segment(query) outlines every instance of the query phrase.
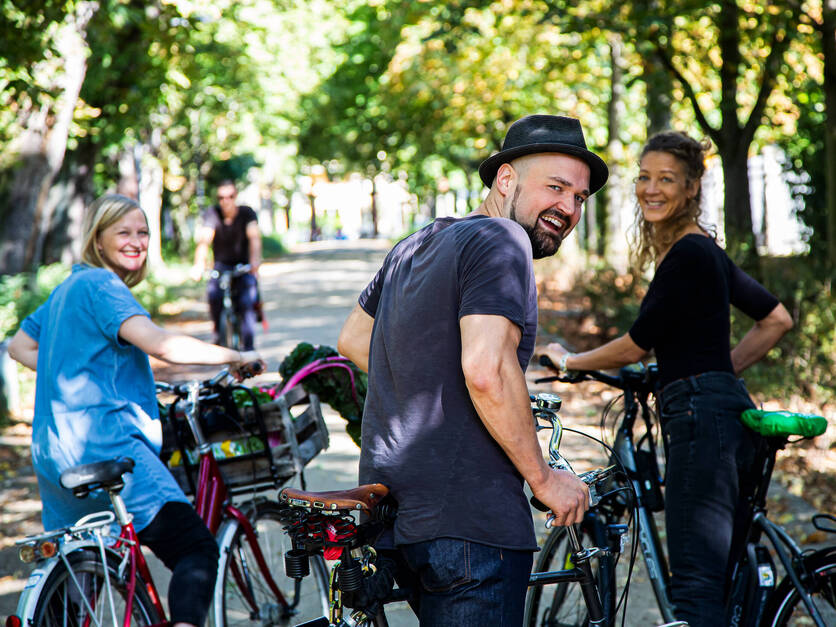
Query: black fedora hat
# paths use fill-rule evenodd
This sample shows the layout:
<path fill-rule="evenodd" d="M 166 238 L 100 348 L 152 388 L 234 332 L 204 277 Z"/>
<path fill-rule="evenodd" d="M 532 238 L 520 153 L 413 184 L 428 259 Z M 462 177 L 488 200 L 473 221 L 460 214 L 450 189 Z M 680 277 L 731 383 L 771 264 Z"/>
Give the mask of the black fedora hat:
<path fill-rule="evenodd" d="M 491 186 L 500 166 L 524 155 L 540 153 L 562 153 L 578 157 L 588 164 L 590 171 L 590 193 L 595 193 L 604 185 L 608 177 L 608 168 L 602 159 L 587 149 L 580 122 L 576 119 L 562 116 L 539 114 L 524 117 L 512 124 L 509 128 L 503 143 L 502 150 L 483 161 L 478 169 L 482 181 L 487 187 Z"/>

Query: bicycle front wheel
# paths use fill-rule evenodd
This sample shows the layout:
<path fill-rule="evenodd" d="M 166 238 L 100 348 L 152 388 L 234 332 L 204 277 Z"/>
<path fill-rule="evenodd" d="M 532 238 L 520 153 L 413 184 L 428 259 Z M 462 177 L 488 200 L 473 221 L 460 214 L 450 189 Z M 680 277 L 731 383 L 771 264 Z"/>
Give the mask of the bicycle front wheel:
<path fill-rule="evenodd" d="M 826 625 L 836 625 L 836 546 L 813 553 L 803 560 L 810 577 L 802 580 L 816 607 L 822 616 Z M 814 624 L 803 602 L 789 577 L 785 577 L 770 598 L 771 600 L 765 611 L 761 624 L 766 627 L 805 626 Z"/>
<path fill-rule="evenodd" d="M 129 594 L 126 583 L 119 574 L 119 559 L 114 555 L 108 554 L 107 572 L 101 561 L 99 553 L 93 549 L 80 549 L 71 553 L 67 557 L 70 569 L 62 561 L 52 570 L 36 605 L 32 623 L 26 623 L 35 627 L 106 625 L 115 627 L 124 625 Z M 141 627 L 158 624 L 162 621 L 149 597 L 138 574 L 133 598 L 130 624 Z"/>
<path fill-rule="evenodd" d="M 230 348 L 234 350 L 238 350 L 238 341 L 235 329 L 235 322 L 233 318 L 233 314 L 228 309 L 224 308 L 221 312 L 219 320 L 218 335 L 218 344 L 222 346 Z"/>
<path fill-rule="evenodd" d="M 526 599 L 524 624 L 528 627 L 584 627 L 590 624 L 583 594 L 579 582 L 564 583 L 530 586 Z M 573 568 L 568 534 L 565 527 L 555 527 L 548 537 L 534 567 L 534 572 L 547 572 Z M 593 546 L 593 542 L 585 531 L 581 531 L 579 537 L 583 546 Z M 598 579 L 597 567 L 594 562 L 592 566 Z"/>
<path fill-rule="evenodd" d="M 310 575 L 298 580 L 286 576 L 284 566 L 284 553 L 291 548 L 291 540 L 284 531 L 281 514 L 284 508 L 275 502 L 263 501 L 254 505 L 248 515 L 257 536 L 257 543 L 264 557 L 266 569 L 260 568 L 252 546 L 243 527 L 238 523 L 230 541 L 221 547 L 222 560 L 221 587 L 216 593 L 216 624 L 228 627 L 239 625 L 293 625 L 328 615 L 328 570 L 323 558 L 317 555 L 310 558 Z M 269 583 L 270 576 L 281 593 L 283 600 L 276 597 Z"/>

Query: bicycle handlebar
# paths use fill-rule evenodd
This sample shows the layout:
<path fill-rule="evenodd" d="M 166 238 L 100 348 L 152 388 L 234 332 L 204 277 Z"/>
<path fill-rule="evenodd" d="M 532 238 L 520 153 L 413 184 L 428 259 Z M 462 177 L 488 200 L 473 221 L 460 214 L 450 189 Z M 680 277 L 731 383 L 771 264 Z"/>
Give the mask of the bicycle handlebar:
<path fill-rule="evenodd" d="M 234 371 L 226 366 L 210 379 L 202 380 L 193 380 L 178 384 L 172 384 L 164 382 L 155 381 L 155 387 L 158 392 L 169 392 L 186 399 L 192 386 L 196 384 L 201 389 L 209 389 L 218 387 L 229 382 L 230 377 L 233 377 L 233 372 L 237 372 L 242 380 L 250 378 L 262 373 L 264 370 L 264 363 L 260 360 L 244 364 Z"/>
<path fill-rule="evenodd" d="M 573 384 L 591 380 L 595 380 L 623 391 L 629 391 L 637 393 L 653 393 L 658 375 L 658 369 L 655 363 L 648 366 L 641 365 L 640 369 L 635 365 L 621 367 L 618 376 L 611 375 L 600 371 L 592 370 L 577 370 L 536 379 L 534 383 L 543 383 L 556 381 Z M 540 365 L 555 371 L 559 371 L 557 367 L 547 355 L 541 355 L 539 359 Z"/>

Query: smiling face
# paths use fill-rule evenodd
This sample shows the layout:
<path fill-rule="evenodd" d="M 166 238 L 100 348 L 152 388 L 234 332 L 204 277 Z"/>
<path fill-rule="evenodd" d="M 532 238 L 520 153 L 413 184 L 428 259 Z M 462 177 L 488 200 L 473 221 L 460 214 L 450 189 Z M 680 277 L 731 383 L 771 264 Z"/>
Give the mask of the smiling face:
<path fill-rule="evenodd" d="M 580 218 L 583 204 L 589 195 L 590 168 L 584 161 L 576 157 L 559 153 L 544 153 L 523 157 L 514 161 L 512 166 L 518 173 L 518 181 L 510 201 L 510 218 L 523 226 L 530 238 L 535 260 L 555 254 L 563 240 L 577 224 Z"/>
<path fill-rule="evenodd" d="M 140 271 L 146 260 L 149 241 L 149 232 L 144 213 L 139 209 L 135 209 L 128 212 L 121 218 L 100 232 L 96 240 L 98 250 L 107 267 L 113 271 L 124 280 L 128 273 Z"/>
<path fill-rule="evenodd" d="M 699 190 L 699 182 L 688 179 L 685 164 L 672 154 L 660 151 L 650 151 L 642 157 L 639 174 L 635 184 L 635 192 L 644 218 L 647 222 L 658 223 L 667 220 L 673 216 L 692 199 L 696 197 Z"/>

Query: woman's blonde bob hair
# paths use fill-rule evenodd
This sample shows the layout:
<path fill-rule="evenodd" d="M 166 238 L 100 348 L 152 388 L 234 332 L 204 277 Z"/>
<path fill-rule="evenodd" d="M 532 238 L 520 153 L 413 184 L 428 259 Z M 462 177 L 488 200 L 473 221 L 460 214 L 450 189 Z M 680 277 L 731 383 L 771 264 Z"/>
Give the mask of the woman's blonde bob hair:
<path fill-rule="evenodd" d="M 119 194 L 107 194 L 102 196 L 89 205 L 83 221 L 83 236 L 82 261 L 91 266 L 110 269 L 110 267 L 102 256 L 98 246 L 99 235 L 110 226 L 132 211 L 137 209 L 142 210 L 135 200 Z M 128 273 L 123 280 L 129 288 L 139 284 L 146 276 L 148 271 L 147 256 L 140 270 Z M 147 225 L 147 217 L 142 213 Z"/>

